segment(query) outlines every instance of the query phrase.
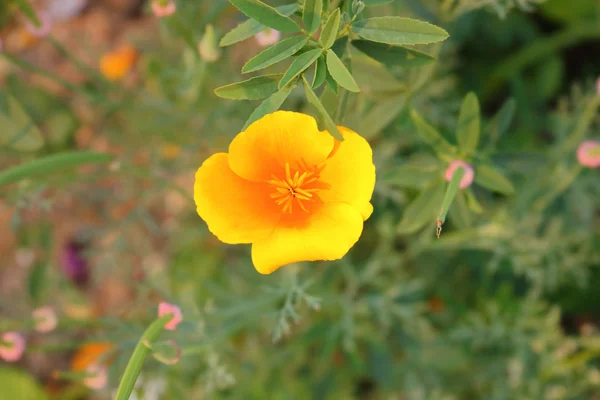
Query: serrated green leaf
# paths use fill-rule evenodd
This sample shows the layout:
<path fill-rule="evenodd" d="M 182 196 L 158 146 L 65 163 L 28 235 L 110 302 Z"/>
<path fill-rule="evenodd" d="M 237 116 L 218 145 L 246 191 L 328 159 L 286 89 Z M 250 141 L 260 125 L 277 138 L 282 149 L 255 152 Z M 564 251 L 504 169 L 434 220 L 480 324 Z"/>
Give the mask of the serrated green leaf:
<path fill-rule="evenodd" d="M 228 0 L 243 13 L 249 17 L 268 27 L 284 32 L 294 33 L 300 31 L 301 27 L 288 17 L 282 14 L 274 8 L 258 0 Z"/>
<path fill-rule="evenodd" d="M 420 229 L 426 225 L 431 224 L 432 228 L 435 227 L 436 216 L 439 210 L 445 194 L 445 185 L 437 179 L 428 185 L 411 203 L 404 211 L 402 219 L 397 228 L 397 232 L 401 234 L 407 234 L 412 233 Z"/>
<path fill-rule="evenodd" d="M 267 28 L 267 27 L 254 19 L 250 19 L 241 23 L 235 28 L 228 32 L 221 40 L 219 45 L 223 47 L 231 45 L 247 39 Z M 296 12 L 301 7 L 296 3 L 282 6 L 275 8 L 278 12 L 285 16 L 289 16 Z"/>
<path fill-rule="evenodd" d="M 296 57 L 281 79 L 279 83 L 279 88 L 281 88 L 288 84 L 300 75 L 304 71 L 308 68 L 320 57 L 322 53 L 322 49 L 314 49 L 300 55 Z"/>
<path fill-rule="evenodd" d="M 308 42 L 308 37 L 304 36 L 296 36 L 284 40 L 269 47 L 248 61 L 242 68 L 242 72 L 245 73 L 251 72 L 265 68 L 277 63 L 293 55 L 301 49 Z"/>
<path fill-rule="evenodd" d="M 336 125 L 331 117 L 304 77 L 302 77 L 304 86 L 305 94 L 307 101 L 315 107 L 317 111 L 320 115 L 323 121 L 325 127 L 332 136 L 336 139 L 340 141 L 344 140 Z"/>
<path fill-rule="evenodd" d="M 48 175 L 55 172 L 67 169 L 72 169 L 80 165 L 99 163 L 106 163 L 112 160 L 112 156 L 107 154 L 83 151 L 81 152 L 72 152 L 60 153 L 36 159 L 35 160 L 0 171 L 0 186 L 4 186 L 23 179 L 30 178 L 36 178 Z"/>
<path fill-rule="evenodd" d="M 4 95 L 5 102 L 4 102 L 7 113 L 0 112 L 0 146 L 7 146 L 18 151 L 29 152 L 39 150 L 43 145 L 44 141 L 40 130 L 16 98 L 6 92 Z"/>
<path fill-rule="evenodd" d="M 323 49 L 328 49 L 332 47 L 336 39 L 339 28 L 340 22 L 340 11 L 338 7 L 329 17 L 324 26 L 320 34 L 319 43 Z"/>
<path fill-rule="evenodd" d="M 265 75 L 254 77 L 244 81 L 238 82 L 220 87 L 214 90 L 216 95 L 222 98 L 237 100 L 252 100 L 263 99 L 278 91 L 277 83 L 281 78 L 283 74 L 268 74 Z"/>
<path fill-rule="evenodd" d="M 508 130 L 514 117 L 516 109 L 516 102 L 514 98 L 509 98 L 503 105 L 493 118 L 489 126 L 489 135 L 491 143 L 496 143 Z"/>
<path fill-rule="evenodd" d="M 458 120 L 457 133 L 457 139 L 460 149 L 468 154 L 472 154 L 476 149 L 479 142 L 480 130 L 480 109 L 477 97 L 474 93 L 470 92 L 464 99 L 461 106 Z"/>
<path fill-rule="evenodd" d="M 389 67 L 412 67 L 425 65 L 435 61 L 435 58 L 425 53 L 415 50 L 400 46 L 392 46 L 387 44 L 374 42 L 366 40 L 356 40 L 351 42 L 354 47 L 366 55 L 383 64 Z"/>
<path fill-rule="evenodd" d="M 327 67 L 329 72 L 334 79 L 343 87 L 348 90 L 354 92 L 359 92 L 360 90 L 357 84 L 352 75 L 344 65 L 337 55 L 331 50 L 328 50 L 326 57 Z"/>
<path fill-rule="evenodd" d="M 431 146 L 432 146 L 435 151 L 444 154 L 450 154 L 454 153 L 454 149 L 441 135 L 438 131 L 421 118 L 419 114 L 415 110 L 411 110 L 411 118 L 416 127 L 418 132 L 423 140 Z"/>
<path fill-rule="evenodd" d="M 481 165 L 476 168 L 475 173 L 475 182 L 484 187 L 490 190 L 507 195 L 514 194 L 515 190 L 511 182 L 499 171 L 489 165 Z"/>
<path fill-rule="evenodd" d="M 398 17 L 376 17 L 368 19 L 356 21 L 352 24 L 353 32 L 362 38 L 375 42 L 386 43 L 392 45 L 404 45 L 425 44 L 439 42 L 448 38 L 448 33 L 443 29 L 429 23 L 408 18 Z"/>
<path fill-rule="evenodd" d="M 321 21 L 321 15 L 323 7 L 322 0 L 305 0 L 304 4 L 303 15 L 303 20 L 306 31 L 311 35 L 316 32 L 320 25 Z"/>
<path fill-rule="evenodd" d="M 325 59 L 321 56 L 317 61 L 316 66 L 315 73 L 313 81 L 312 86 L 315 89 L 319 88 L 325 81 L 327 74 L 327 68 Z"/>
<path fill-rule="evenodd" d="M 266 115 L 274 112 L 278 110 L 287 98 L 293 89 L 291 85 L 289 85 L 284 87 L 266 99 L 255 109 L 246 122 L 242 130 L 245 130 L 254 122 Z"/>

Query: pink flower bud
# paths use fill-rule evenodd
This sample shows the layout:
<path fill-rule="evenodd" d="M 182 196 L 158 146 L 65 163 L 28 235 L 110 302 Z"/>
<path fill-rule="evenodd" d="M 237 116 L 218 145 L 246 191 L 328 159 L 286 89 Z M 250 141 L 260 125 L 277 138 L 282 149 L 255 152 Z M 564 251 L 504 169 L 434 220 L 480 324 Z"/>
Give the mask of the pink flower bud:
<path fill-rule="evenodd" d="M 577 158 L 580 164 L 583 166 L 591 168 L 596 168 L 600 167 L 600 142 L 592 140 L 587 140 L 581 143 L 577 151 Z"/>
<path fill-rule="evenodd" d="M 37 309 L 32 312 L 32 315 L 35 321 L 35 330 L 42 333 L 52 332 L 57 326 L 57 317 L 55 312 L 53 308 L 49 306 L 45 306 Z"/>
<path fill-rule="evenodd" d="M 85 372 L 87 377 L 83 379 L 83 384 L 87 387 L 94 390 L 98 390 L 103 388 L 106 386 L 108 379 L 108 372 L 106 367 L 101 366 L 94 364 L 86 368 Z"/>
<path fill-rule="evenodd" d="M 42 38 L 48 36 L 51 31 L 52 27 L 52 22 L 51 18 L 49 14 L 45 12 L 37 12 L 37 17 L 41 25 L 37 26 L 32 22 L 28 20 L 26 24 L 26 28 L 29 33 L 38 38 Z"/>
<path fill-rule="evenodd" d="M 472 184 L 474 177 L 474 171 L 472 167 L 468 164 L 463 161 L 459 160 L 454 160 L 456 161 L 451 162 L 445 172 L 445 178 L 447 182 L 451 181 L 453 175 L 456 169 L 460 167 L 464 167 L 464 173 L 459 185 L 459 188 L 463 189 L 468 187 Z"/>
<path fill-rule="evenodd" d="M 261 47 L 265 47 L 273 45 L 280 40 L 281 34 L 279 31 L 268 28 L 255 34 L 255 38 L 257 42 Z"/>
<path fill-rule="evenodd" d="M 158 309 L 158 318 L 168 314 L 173 314 L 172 319 L 165 323 L 164 328 L 167 330 L 175 330 L 176 328 L 182 320 L 182 313 L 179 307 L 165 302 L 160 302 Z"/>
<path fill-rule="evenodd" d="M 15 362 L 19 360 L 22 356 L 25 348 L 25 340 L 22 335 L 16 332 L 4 332 L 0 338 L 0 358 L 7 362 Z"/>
<path fill-rule="evenodd" d="M 151 5 L 154 15 L 158 18 L 169 16 L 176 12 L 176 5 L 173 0 L 169 0 L 165 2 L 161 2 L 160 0 L 154 0 Z"/>

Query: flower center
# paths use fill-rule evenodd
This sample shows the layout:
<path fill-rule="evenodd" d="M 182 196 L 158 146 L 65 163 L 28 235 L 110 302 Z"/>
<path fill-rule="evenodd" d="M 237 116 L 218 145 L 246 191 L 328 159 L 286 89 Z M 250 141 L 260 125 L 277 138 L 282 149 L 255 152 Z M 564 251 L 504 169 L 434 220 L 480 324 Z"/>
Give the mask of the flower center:
<path fill-rule="evenodd" d="M 306 203 L 315 202 L 318 200 L 316 193 L 323 188 L 318 181 L 320 173 L 323 167 L 321 164 L 312 168 L 308 168 L 302 163 L 300 167 L 303 171 L 298 170 L 292 175 L 289 163 L 285 163 L 285 178 L 281 179 L 273 175 L 271 180 L 267 182 L 274 187 L 275 191 L 269 195 L 274 200 L 276 204 L 282 206 L 284 212 L 292 213 L 294 204 L 296 204 L 305 212 L 309 212 Z"/>

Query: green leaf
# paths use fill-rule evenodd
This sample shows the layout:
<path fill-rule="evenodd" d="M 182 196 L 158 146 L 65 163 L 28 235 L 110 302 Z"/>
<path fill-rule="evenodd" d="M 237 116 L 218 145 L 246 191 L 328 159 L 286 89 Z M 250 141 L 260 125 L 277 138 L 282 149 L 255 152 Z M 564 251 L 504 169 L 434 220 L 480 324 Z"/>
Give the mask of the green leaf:
<path fill-rule="evenodd" d="M 364 39 L 394 45 L 404 45 L 425 44 L 443 41 L 449 37 L 448 33 L 443 29 L 429 23 L 408 18 L 398 17 L 376 17 L 368 19 L 356 21 L 352 24 L 353 32 Z"/>
<path fill-rule="evenodd" d="M 29 152 L 39 150 L 43 145 L 44 141 L 40 129 L 38 128 L 17 99 L 7 93 L 2 96 L 6 114 L 0 110 L 0 147 L 5 145 L 18 151 Z"/>
<path fill-rule="evenodd" d="M 479 214 L 483 213 L 483 208 L 477 199 L 475 195 L 471 189 L 467 188 L 468 189 L 461 191 L 465 193 L 466 199 L 467 204 L 470 210 L 477 214 Z"/>
<path fill-rule="evenodd" d="M 360 134 L 367 139 L 371 139 L 378 133 L 392 123 L 405 106 L 406 100 L 406 96 L 402 95 L 389 99 L 381 101 L 371 108 L 367 114 L 362 118 L 359 128 Z"/>
<path fill-rule="evenodd" d="M 472 223 L 472 215 L 467 203 L 466 190 L 462 190 L 458 192 L 456 197 L 449 212 L 452 223 L 456 225 L 457 228 L 463 229 L 471 227 Z"/>
<path fill-rule="evenodd" d="M 340 22 L 340 11 L 337 7 L 334 12 L 330 15 L 323 28 L 320 34 L 319 43 L 323 49 L 328 49 L 332 47 L 336 39 L 339 28 Z"/>
<path fill-rule="evenodd" d="M 435 61 L 435 58 L 425 53 L 404 47 L 398 46 L 392 46 L 387 44 L 374 42 L 365 40 L 356 40 L 351 42 L 354 47 L 366 55 L 383 64 L 389 67 L 409 67 L 425 65 Z"/>
<path fill-rule="evenodd" d="M 493 118 L 488 129 L 489 129 L 489 135 L 491 143 L 496 143 L 508 130 L 514 117 L 516 109 L 516 102 L 514 98 L 509 98 L 503 105 Z"/>
<path fill-rule="evenodd" d="M 38 17 L 34 9 L 29 3 L 27 0 L 14 0 L 14 1 L 21 10 L 28 20 L 32 22 L 34 26 L 39 27 L 41 26 L 41 22 Z"/>
<path fill-rule="evenodd" d="M 417 128 L 418 132 L 423 140 L 433 147 L 436 152 L 443 154 L 451 154 L 455 152 L 454 147 L 447 142 L 441 135 L 438 131 L 421 118 L 419 114 L 415 110 L 411 110 L 411 117 L 413 122 Z"/>
<path fill-rule="evenodd" d="M 395 0 L 363 0 L 363 3 L 367 6 L 373 6 L 386 4 L 391 2 Z"/>
<path fill-rule="evenodd" d="M 8 185 L 23 179 L 41 177 L 65 169 L 71 169 L 80 165 L 98 163 L 105 163 L 112 160 L 112 156 L 108 154 L 83 151 L 79 152 L 72 152 L 60 153 L 36 159 L 35 160 L 0 171 L 0 186 Z"/>
<path fill-rule="evenodd" d="M 300 55 L 296 57 L 279 82 L 279 88 L 283 87 L 289 83 L 297 77 L 304 71 L 308 68 L 320 57 L 322 53 L 322 49 L 314 49 Z"/>
<path fill-rule="evenodd" d="M 339 92 L 339 85 L 331 75 L 328 71 L 326 78 L 326 81 L 330 89 L 337 95 Z"/>
<path fill-rule="evenodd" d="M 325 127 L 334 138 L 340 141 L 344 140 L 336 125 L 331 117 L 304 77 L 302 77 L 304 85 L 305 95 L 309 103 L 313 105 L 322 118 Z"/>
<path fill-rule="evenodd" d="M 305 0 L 304 4 L 303 15 L 303 20 L 306 31 L 311 35 L 316 32 L 320 25 L 321 21 L 321 15 L 323 7 L 322 0 Z"/>
<path fill-rule="evenodd" d="M 33 376 L 21 369 L 4 367 L 4 366 L 0 368 L 0 387 L 2 387 L 2 396 L 4 399 L 23 400 L 48 400 L 49 397 L 44 389 Z"/>
<path fill-rule="evenodd" d="M 416 165 L 406 164 L 392 170 L 385 174 L 384 181 L 390 185 L 398 187 L 409 188 L 419 188 L 424 186 L 440 175 L 439 169 L 435 166 L 428 168 Z"/>
<path fill-rule="evenodd" d="M 252 123 L 261 118 L 265 115 L 272 113 L 278 110 L 287 98 L 293 89 L 291 85 L 289 85 L 284 87 L 266 99 L 255 109 L 246 122 L 242 130 L 246 130 Z"/>
<path fill-rule="evenodd" d="M 453 173 L 450 181 L 447 186 L 446 192 L 443 199 L 441 208 L 437 219 L 439 223 L 444 223 L 446 218 L 447 213 L 455 198 L 459 188 L 460 183 L 463 177 L 466 169 L 462 167 L 458 167 Z M 439 237 L 439 230 L 438 235 Z"/>
<path fill-rule="evenodd" d="M 220 40 L 220 45 L 222 47 L 228 46 L 247 39 L 253 36 L 266 28 L 266 26 L 253 19 L 249 19 L 241 23 L 235 28 L 230 31 Z M 297 3 L 277 7 L 276 10 L 283 15 L 289 16 L 296 12 L 300 7 Z"/>
<path fill-rule="evenodd" d="M 476 168 L 475 173 L 475 182 L 484 187 L 490 190 L 507 195 L 514 194 L 515 190 L 511 182 L 498 171 L 489 165 L 481 165 Z"/>
<path fill-rule="evenodd" d="M 314 89 L 318 88 L 324 83 L 327 76 L 327 69 L 326 62 L 324 57 L 319 57 L 315 66 L 316 68 L 312 86 Z"/>
<path fill-rule="evenodd" d="M 480 109 L 477 97 L 474 93 L 470 92 L 464 99 L 459 114 L 457 132 L 457 137 L 459 148 L 468 154 L 472 154 L 476 149 L 479 141 L 480 131 Z"/>
<path fill-rule="evenodd" d="M 301 49 L 308 42 L 308 37 L 304 36 L 294 36 L 267 48 L 251 59 L 242 67 L 242 72 L 245 73 L 251 72 L 265 68 L 277 63 L 293 55 Z"/>
<path fill-rule="evenodd" d="M 288 17 L 282 14 L 274 8 L 258 0 L 228 0 L 243 13 L 249 17 L 268 27 L 284 32 L 294 33 L 301 30 L 300 26 Z"/>
<path fill-rule="evenodd" d="M 343 87 L 348 90 L 354 92 L 359 92 L 360 89 L 351 74 L 336 54 L 332 50 L 328 50 L 326 58 L 327 66 L 328 70 L 333 78 Z"/>
<path fill-rule="evenodd" d="M 44 285 L 46 281 L 47 275 L 47 269 L 45 263 L 37 262 L 33 267 L 28 277 L 28 293 L 33 305 L 39 305 L 42 299 L 42 295 L 44 290 Z"/>
<path fill-rule="evenodd" d="M 251 78 L 247 80 L 223 86 L 216 89 L 214 91 L 216 95 L 222 98 L 237 100 L 254 100 L 266 98 L 278 90 L 277 83 L 281 78 L 282 74 L 269 74 Z"/>
<path fill-rule="evenodd" d="M 445 187 L 439 180 L 435 180 L 428 185 L 411 203 L 405 210 L 401 221 L 396 231 L 401 234 L 406 234 L 415 232 L 427 224 L 434 226 L 436 215 L 440 208 L 440 205 L 444 197 Z"/>

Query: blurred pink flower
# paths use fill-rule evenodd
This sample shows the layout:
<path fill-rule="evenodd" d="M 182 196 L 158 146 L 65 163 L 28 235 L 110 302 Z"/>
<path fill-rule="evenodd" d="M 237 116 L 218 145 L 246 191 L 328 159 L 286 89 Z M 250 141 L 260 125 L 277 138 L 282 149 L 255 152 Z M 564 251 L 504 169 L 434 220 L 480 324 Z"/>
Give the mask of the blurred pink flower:
<path fill-rule="evenodd" d="M 160 18 L 172 15 L 176 12 L 176 3 L 172 0 L 168 0 L 165 2 L 158 0 L 154 0 L 151 5 L 153 12 L 156 17 Z"/>
<path fill-rule="evenodd" d="M 87 387 L 91 389 L 98 390 L 103 388 L 106 386 L 108 379 L 108 372 L 106 367 L 101 366 L 94 364 L 86 368 L 85 373 L 86 371 L 87 377 L 83 379 L 83 384 Z"/>
<path fill-rule="evenodd" d="M 35 321 L 35 330 L 42 333 L 52 332 L 57 326 L 57 317 L 55 312 L 53 308 L 49 306 L 45 306 L 37 309 L 32 312 L 32 315 Z"/>
<path fill-rule="evenodd" d="M 176 328 L 182 320 L 182 313 L 179 307 L 165 302 L 160 302 L 158 309 L 158 318 L 168 314 L 173 314 L 172 319 L 165 324 L 164 328 L 168 330 L 175 330 Z"/>
<path fill-rule="evenodd" d="M 88 264 L 83 254 L 86 248 L 86 244 L 82 240 L 72 239 L 67 242 L 61 250 L 61 262 L 60 266 L 63 271 L 71 281 L 77 285 L 84 285 L 88 282 L 90 274 Z"/>
<path fill-rule="evenodd" d="M 581 143 L 577 151 L 577 158 L 580 164 L 586 167 L 592 168 L 596 168 L 600 167 L 600 142 L 592 140 L 587 140 Z"/>
<path fill-rule="evenodd" d="M 10 331 L 2 334 L 0 342 L 0 358 L 7 362 L 15 362 L 19 360 L 22 356 L 25 348 L 25 339 L 19 333 Z"/>
<path fill-rule="evenodd" d="M 451 162 L 445 172 L 445 177 L 446 181 L 450 181 L 456 169 L 460 167 L 464 167 L 464 173 L 459 185 L 460 188 L 463 189 L 468 187 L 472 184 L 474 177 L 474 170 L 470 165 L 463 161 L 459 160 L 454 160 L 456 161 Z"/>
<path fill-rule="evenodd" d="M 255 34 L 255 38 L 257 42 L 261 47 L 265 47 L 273 45 L 279 41 L 281 34 L 279 31 L 267 28 Z"/>
<path fill-rule="evenodd" d="M 28 20 L 26 24 L 26 28 L 30 34 L 36 37 L 41 38 L 48 36 L 51 31 L 52 27 L 52 20 L 49 14 L 45 12 L 37 12 L 37 17 L 40 22 L 40 26 L 36 26 L 32 22 Z"/>

